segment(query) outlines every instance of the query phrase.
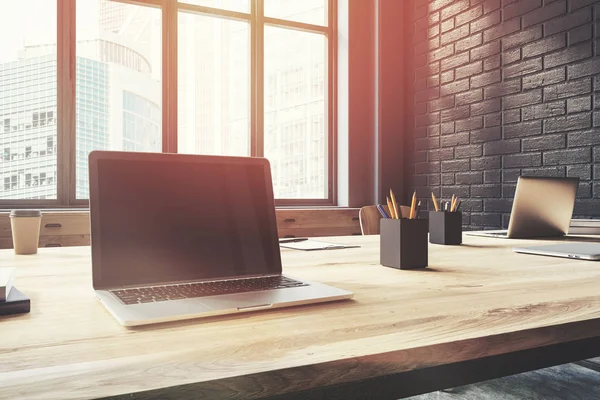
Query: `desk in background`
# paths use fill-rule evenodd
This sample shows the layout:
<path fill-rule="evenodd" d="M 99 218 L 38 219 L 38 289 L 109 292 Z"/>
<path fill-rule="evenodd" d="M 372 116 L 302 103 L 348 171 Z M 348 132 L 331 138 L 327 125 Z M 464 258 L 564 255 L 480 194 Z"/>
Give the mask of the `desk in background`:
<path fill-rule="evenodd" d="M 0 266 L 17 266 L 15 285 L 32 299 L 31 314 L 0 318 L 0 397 L 36 399 L 73 399 L 115 396 L 121 398 L 202 399 L 327 399 L 396 398 L 600 355 L 600 263 L 517 254 L 510 249 L 515 246 L 553 242 L 464 236 L 463 246 L 429 246 L 429 269 L 404 271 L 379 266 L 379 236 L 328 237 L 329 242 L 359 244 L 361 248 L 312 252 L 282 250 L 285 273 L 354 291 L 354 300 L 164 324 L 133 329 L 122 328 L 95 299 L 91 286 L 90 249 L 86 247 L 41 249 L 36 256 L 15 256 L 11 250 L 0 250 Z"/>

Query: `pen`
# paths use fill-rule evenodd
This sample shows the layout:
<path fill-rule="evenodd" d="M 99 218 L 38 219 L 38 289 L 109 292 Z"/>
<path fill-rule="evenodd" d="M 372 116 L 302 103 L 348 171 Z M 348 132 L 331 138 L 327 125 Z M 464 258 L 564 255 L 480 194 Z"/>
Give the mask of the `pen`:
<path fill-rule="evenodd" d="M 291 243 L 305 241 L 309 239 L 307 238 L 285 238 L 283 239 L 279 239 L 279 243 Z"/>
<path fill-rule="evenodd" d="M 377 207 L 377 208 L 384 219 L 385 218 L 389 218 L 389 217 L 385 211 L 385 210 L 382 205 L 378 204 Z"/>
<path fill-rule="evenodd" d="M 415 218 L 419 218 L 418 217 L 421 207 L 421 201 L 418 201 L 417 207 L 415 215 Z"/>

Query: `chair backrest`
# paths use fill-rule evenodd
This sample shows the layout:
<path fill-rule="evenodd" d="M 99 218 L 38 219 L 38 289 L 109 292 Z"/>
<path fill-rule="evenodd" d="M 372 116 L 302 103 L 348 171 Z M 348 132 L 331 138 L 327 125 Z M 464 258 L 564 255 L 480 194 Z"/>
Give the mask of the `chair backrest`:
<path fill-rule="evenodd" d="M 382 217 L 379 211 L 375 205 L 371 205 L 362 207 L 359 211 L 359 218 L 361 229 L 362 235 L 371 235 L 380 233 L 380 220 Z M 402 218 L 408 218 L 410 213 L 410 207 L 401 205 L 399 207 Z M 387 214 L 390 215 L 387 205 L 382 205 Z"/>

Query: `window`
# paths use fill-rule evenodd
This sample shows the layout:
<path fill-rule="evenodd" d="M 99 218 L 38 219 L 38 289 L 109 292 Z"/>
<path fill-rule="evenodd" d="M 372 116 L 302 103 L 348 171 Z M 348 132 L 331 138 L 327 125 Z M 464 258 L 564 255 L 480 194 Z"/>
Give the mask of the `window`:
<path fill-rule="evenodd" d="M 4 15 L 12 15 L 0 27 L 3 49 L 0 55 L 0 119 L 1 143 L 0 178 L 4 180 L 0 197 L 2 207 L 23 204 L 54 207 L 87 206 L 89 189 L 87 159 L 92 150 L 114 150 L 268 157 L 271 163 L 276 201 L 280 205 L 334 204 L 332 125 L 334 68 L 335 58 L 333 30 L 336 0 L 21 0 L 0 5 Z"/>

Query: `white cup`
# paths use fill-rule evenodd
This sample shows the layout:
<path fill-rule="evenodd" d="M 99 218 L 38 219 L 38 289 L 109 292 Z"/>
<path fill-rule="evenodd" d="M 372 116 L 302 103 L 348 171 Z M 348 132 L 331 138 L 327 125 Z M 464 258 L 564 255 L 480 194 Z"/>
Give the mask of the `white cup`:
<path fill-rule="evenodd" d="M 38 249 L 41 221 L 41 214 L 40 210 L 30 210 L 20 209 L 18 210 L 12 210 L 10 216 L 13 244 L 15 254 L 36 254 Z"/>

